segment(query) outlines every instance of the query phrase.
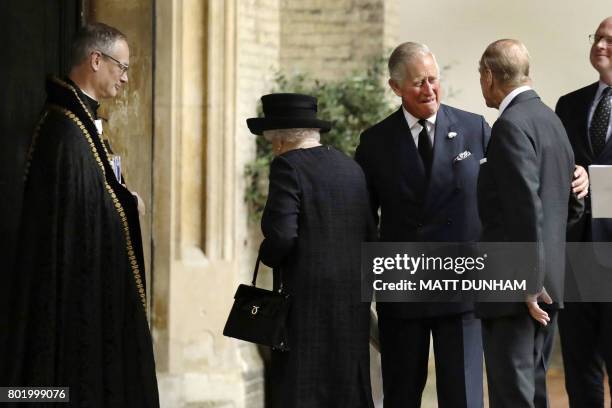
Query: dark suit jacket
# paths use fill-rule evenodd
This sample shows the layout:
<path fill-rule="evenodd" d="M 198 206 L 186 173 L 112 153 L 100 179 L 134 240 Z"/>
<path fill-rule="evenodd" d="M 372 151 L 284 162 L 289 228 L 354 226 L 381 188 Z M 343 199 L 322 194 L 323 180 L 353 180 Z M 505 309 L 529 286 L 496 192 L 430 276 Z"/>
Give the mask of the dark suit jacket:
<path fill-rule="evenodd" d="M 543 284 L 555 300 L 559 298 L 562 288 L 565 260 L 565 238 L 569 202 L 572 197 L 571 188 L 574 166 L 574 156 L 561 121 L 540 99 L 534 91 L 530 90 L 517 95 L 493 126 L 487 153 L 487 162 L 481 166 L 478 182 L 478 206 L 483 228 L 481 240 L 487 242 L 532 242 L 538 244 L 524 254 L 522 265 L 529 265 L 532 291 L 539 290 Z M 476 303 L 477 315 L 486 318 L 527 312 L 524 302 L 514 303 Z"/>
<path fill-rule="evenodd" d="M 575 155 L 576 164 L 583 166 L 587 169 L 590 164 L 612 165 L 612 144 L 609 139 L 601 154 L 595 158 L 592 150 L 588 133 L 588 115 L 598 87 L 598 82 L 577 90 L 561 97 L 556 105 L 556 112 L 564 125 Z M 612 220 L 606 219 L 591 219 L 590 196 L 587 196 L 585 215 L 577 226 L 569 231 L 568 241 L 612 241 Z"/>
<path fill-rule="evenodd" d="M 446 105 L 441 105 L 436 117 L 432 171 L 428 186 L 425 181 L 425 170 L 401 107 L 387 118 L 363 132 L 355 157 L 362 167 L 366 176 L 373 213 L 376 219 L 380 208 L 380 240 L 384 242 L 464 242 L 477 241 L 480 233 L 480 224 L 477 211 L 476 196 L 476 182 L 479 169 L 479 160 L 483 158 L 490 133 L 490 128 L 482 116 L 463 111 Z M 461 313 L 473 308 L 471 303 L 378 303 L 379 313 L 399 317 L 422 317 Z M 454 160 L 461 152 L 470 151 L 472 155 L 461 161 Z M 448 138 L 449 132 L 456 132 L 456 137 Z"/>
<path fill-rule="evenodd" d="M 609 244 L 579 244 L 571 243 L 568 252 L 569 261 L 566 276 L 566 300 L 587 300 L 591 299 L 604 300 L 610 299 L 610 274 L 612 270 L 612 254 Z M 560 97 L 556 107 L 556 112 L 565 127 L 575 155 L 576 164 L 580 165 L 588 169 L 590 164 L 612 165 L 612 143 L 608 142 L 599 156 L 594 155 L 592 149 L 588 132 L 588 114 L 593 103 L 599 82 L 597 82 Z M 567 241 L 572 242 L 607 242 L 612 241 L 612 220 L 600 218 L 593 219 L 591 215 L 590 194 L 586 198 L 586 209 L 583 216 L 575 224 L 568 228 Z"/>

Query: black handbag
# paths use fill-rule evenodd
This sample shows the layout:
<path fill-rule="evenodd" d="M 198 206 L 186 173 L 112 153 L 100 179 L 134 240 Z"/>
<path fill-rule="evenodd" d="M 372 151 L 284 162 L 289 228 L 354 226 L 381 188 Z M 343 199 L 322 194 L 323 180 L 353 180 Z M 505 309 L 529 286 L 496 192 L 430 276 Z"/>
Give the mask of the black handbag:
<path fill-rule="evenodd" d="M 282 276 L 279 272 L 279 291 L 272 291 L 256 287 L 256 282 L 260 260 L 258 255 L 253 276 L 252 285 L 240 284 L 234 296 L 234 302 L 223 331 L 223 335 L 234 338 L 258 344 L 272 347 L 274 350 L 285 351 L 289 350 L 287 338 L 287 319 L 290 306 L 290 295 L 283 292 Z"/>

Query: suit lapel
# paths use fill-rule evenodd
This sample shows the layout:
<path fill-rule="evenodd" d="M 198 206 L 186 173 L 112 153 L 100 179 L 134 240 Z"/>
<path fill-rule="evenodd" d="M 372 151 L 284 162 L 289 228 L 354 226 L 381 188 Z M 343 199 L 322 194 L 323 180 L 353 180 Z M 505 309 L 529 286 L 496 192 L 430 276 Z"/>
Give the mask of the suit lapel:
<path fill-rule="evenodd" d="M 426 210 L 435 208 L 436 199 L 445 197 L 444 193 L 450 186 L 454 186 L 452 168 L 453 152 L 453 140 L 448 138 L 448 133 L 454 130 L 455 122 L 450 112 L 446 109 L 444 105 L 441 105 L 436 117 L 434 140 L 433 159 L 431 175 L 426 193 L 425 206 Z"/>
<path fill-rule="evenodd" d="M 426 186 L 424 182 L 425 178 L 425 170 L 414 141 L 409 127 L 404 115 L 401 106 L 393 116 L 391 129 L 392 129 L 393 146 L 397 147 L 396 152 L 390 152 L 394 160 L 394 165 L 396 177 L 400 184 L 401 191 L 407 196 L 411 196 L 413 200 L 418 201 L 423 200 Z"/>
<path fill-rule="evenodd" d="M 537 98 L 540 99 L 539 95 L 533 90 L 530 89 L 523 92 L 522 92 L 514 97 L 510 103 L 504 111 L 504 113 L 513 106 L 529 100 Z M 502 115 L 503 117 L 503 112 Z"/>
<path fill-rule="evenodd" d="M 581 141 L 585 146 L 585 150 L 588 154 L 591 163 L 595 159 L 589 135 L 588 120 L 589 111 L 594 99 L 598 87 L 598 83 L 593 83 L 586 91 L 583 95 L 584 99 L 575 105 L 576 111 L 576 118 L 577 122 L 576 125 L 579 129 L 583 137 Z M 607 143 L 602 152 L 602 154 L 610 147 Z"/>

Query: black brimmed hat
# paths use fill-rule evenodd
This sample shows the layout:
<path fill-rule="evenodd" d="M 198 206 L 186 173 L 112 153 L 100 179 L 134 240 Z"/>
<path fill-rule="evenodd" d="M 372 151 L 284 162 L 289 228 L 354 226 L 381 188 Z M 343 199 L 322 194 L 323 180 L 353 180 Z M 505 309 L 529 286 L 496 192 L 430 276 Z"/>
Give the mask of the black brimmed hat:
<path fill-rule="evenodd" d="M 261 97 L 263 108 L 264 118 L 251 118 L 247 119 L 247 124 L 251 132 L 257 135 L 262 135 L 263 131 L 267 130 L 300 128 L 319 128 L 321 133 L 329 131 L 332 123 L 317 119 L 316 115 L 317 111 L 317 98 L 308 95 L 292 93 L 278 93 L 265 95 Z"/>

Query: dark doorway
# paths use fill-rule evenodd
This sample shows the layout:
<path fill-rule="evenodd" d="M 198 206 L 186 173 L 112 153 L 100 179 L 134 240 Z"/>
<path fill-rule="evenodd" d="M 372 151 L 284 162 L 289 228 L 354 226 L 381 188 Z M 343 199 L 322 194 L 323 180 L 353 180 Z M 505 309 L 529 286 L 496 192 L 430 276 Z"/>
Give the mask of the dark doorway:
<path fill-rule="evenodd" d="M 0 7 L 0 38 L 4 39 L 2 50 L 2 74 L 0 98 L 0 236 L 5 244 L 0 245 L 0 259 L 4 270 L 12 265 L 18 229 L 23 184 L 22 180 L 26 155 L 34 128 L 44 103 L 45 97 L 44 81 L 47 74 L 64 75 L 69 67 L 69 45 L 76 30 L 80 25 L 83 0 L 2 0 Z"/>

